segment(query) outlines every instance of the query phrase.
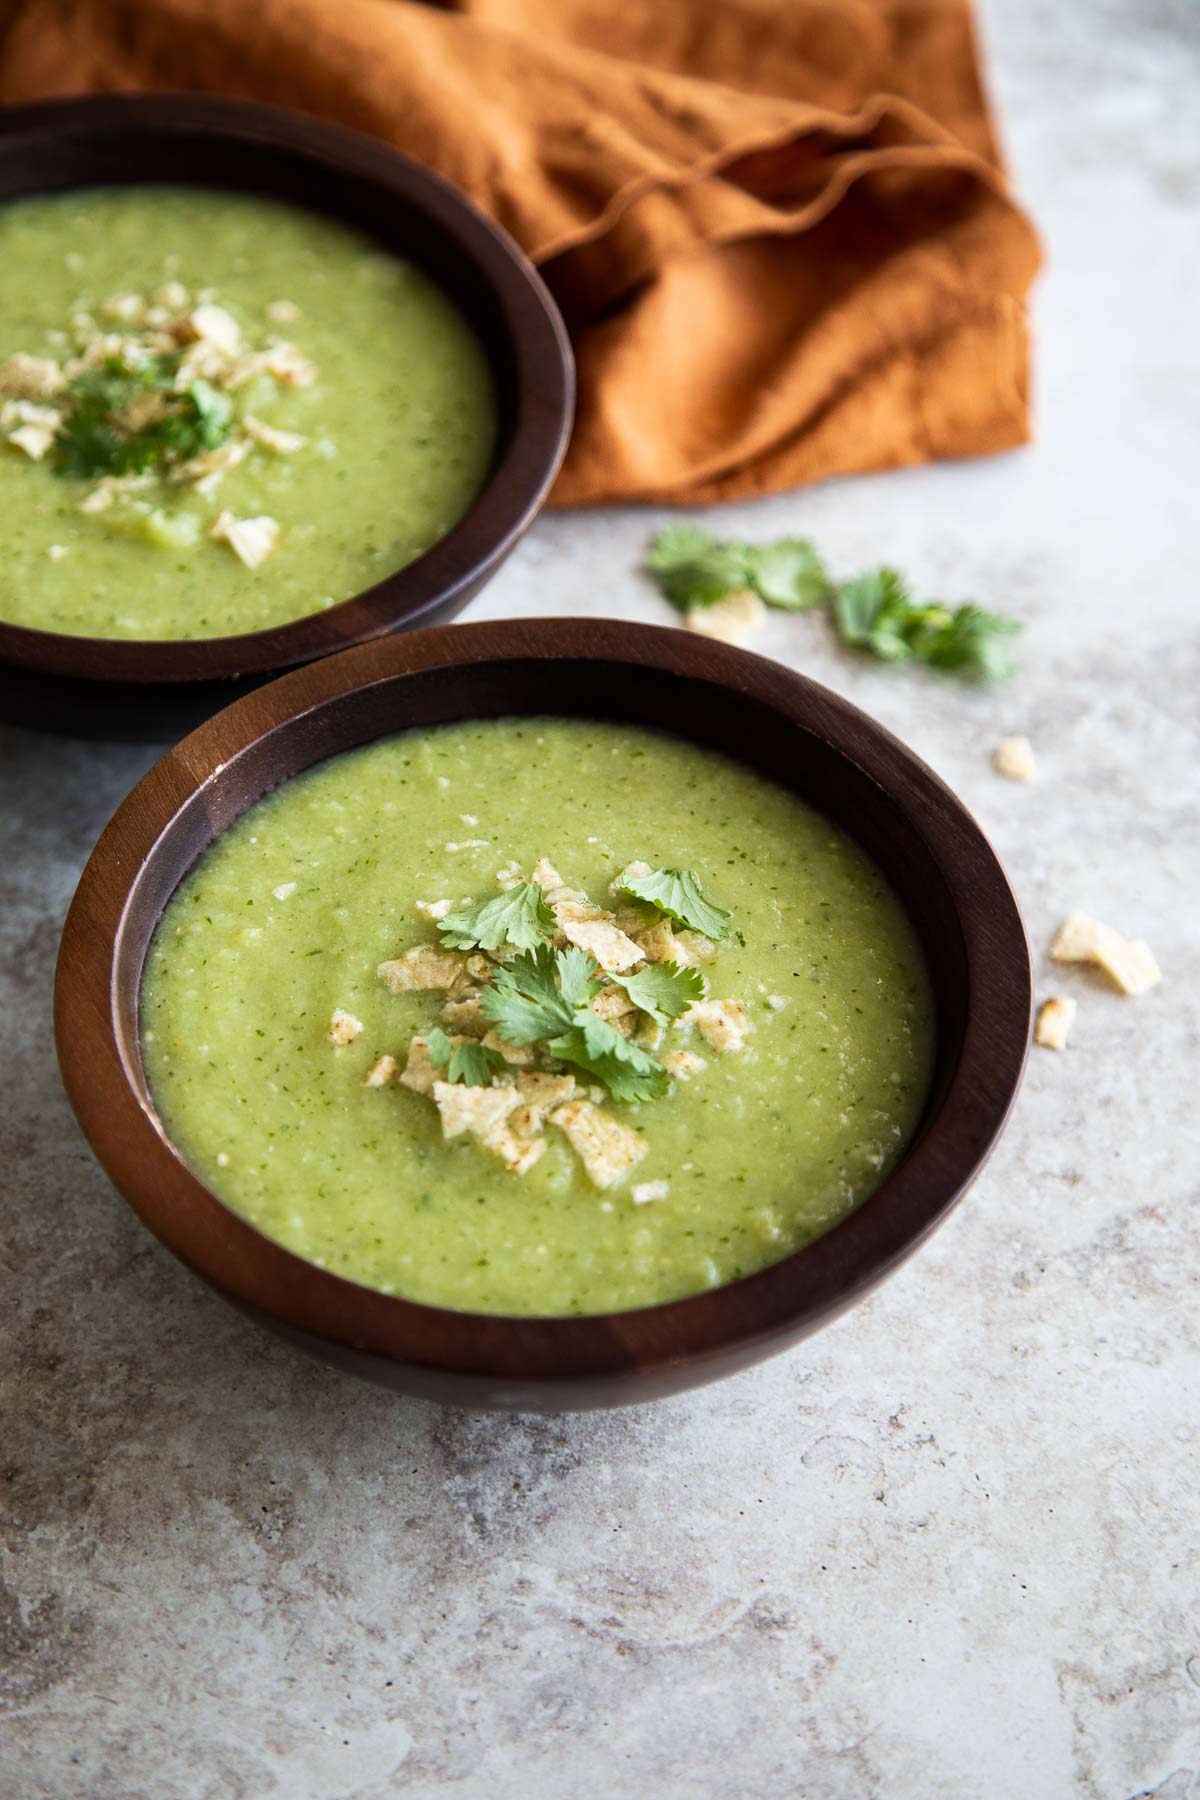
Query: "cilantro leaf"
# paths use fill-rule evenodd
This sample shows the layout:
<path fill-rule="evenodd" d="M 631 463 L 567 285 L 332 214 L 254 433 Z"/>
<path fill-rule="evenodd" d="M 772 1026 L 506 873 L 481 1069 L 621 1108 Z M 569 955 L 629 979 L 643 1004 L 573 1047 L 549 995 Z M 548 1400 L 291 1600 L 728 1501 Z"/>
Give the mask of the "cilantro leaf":
<path fill-rule="evenodd" d="M 687 524 L 664 527 L 651 541 L 646 566 L 669 601 L 683 611 L 712 604 L 739 590 L 750 589 L 772 608 L 800 612 L 830 600 L 842 641 L 890 662 L 922 661 L 933 667 L 991 681 L 1012 675 L 1016 664 L 1008 641 L 1022 629 L 1017 622 L 969 603 L 952 610 L 940 602 L 920 602 L 910 592 L 898 570 L 883 565 L 850 581 L 833 585 L 815 548 L 807 538 L 787 538 L 760 544 L 718 539 L 697 526 Z"/>
<path fill-rule="evenodd" d="M 631 877 L 623 882 L 622 891 L 651 904 L 683 927 L 695 930 L 715 941 L 724 935 L 731 913 L 704 898 L 697 876 L 689 870 L 658 869 L 643 877 Z"/>
<path fill-rule="evenodd" d="M 87 478 L 141 472 L 154 467 L 171 467 L 219 446 L 229 434 L 232 411 L 231 401 L 203 380 L 192 381 L 184 392 L 176 393 L 173 384 L 179 356 L 159 354 L 141 359 L 116 355 L 79 374 L 66 390 L 66 408 L 55 439 L 54 458 L 58 472 Z M 158 415 L 136 429 L 130 423 L 130 410 L 136 400 L 150 391 L 164 395 Z"/>
<path fill-rule="evenodd" d="M 518 1046 L 553 1037 L 570 1027 L 576 1008 L 564 998 L 557 981 L 558 959 L 549 945 L 540 942 L 536 949 L 522 954 L 498 971 L 480 998 L 481 1010 L 506 1042 Z"/>
<path fill-rule="evenodd" d="M 932 667 L 974 675 L 987 680 L 1003 679 L 1012 673 L 1016 665 L 1007 641 L 1022 629 L 1017 622 L 967 603 L 953 612 L 942 603 L 920 603 L 910 593 L 896 570 L 882 566 L 836 588 L 834 596 L 834 617 L 843 642 L 866 649 L 885 661 L 923 660 Z"/>
<path fill-rule="evenodd" d="M 598 966 L 591 954 L 577 946 L 571 946 L 555 955 L 562 999 L 567 1006 L 574 1008 L 588 1005 L 602 984 Z"/>
<path fill-rule="evenodd" d="M 547 1047 L 551 1055 L 588 1071 L 607 1086 L 615 1101 L 638 1101 L 658 1098 L 667 1091 L 668 1074 L 658 1060 L 626 1039 L 607 1022 L 586 1008 L 579 1012 L 575 1023 L 569 1031 L 551 1040 Z"/>
<path fill-rule="evenodd" d="M 697 526 L 683 525 L 666 527 L 653 538 L 647 557 L 647 567 L 668 600 L 683 610 L 715 603 L 735 591 L 751 587 L 769 606 L 792 611 L 805 610 L 827 599 L 831 584 L 820 558 L 810 540 L 789 537 L 772 543 L 754 544 L 715 538 Z"/>
<path fill-rule="evenodd" d="M 472 1087 L 492 1085 L 492 1071 L 505 1068 L 505 1059 L 497 1051 L 470 1040 L 456 1044 L 439 1028 L 435 1027 L 426 1035 L 430 1060 L 434 1067 L 446 1067 L 446 1081 Z"/>
<path fill-rule="evenodd" d="M 482 901 L 451 914 L 439 922 L 438 929 L 447 945 L 457 949 L 481 949 L 493 953 L 506 943 L 526 951 L 533 951 L 555 928 L 555 919 L 546 902 L 541 887 L 532 883 L 524 883 L 493 899 Z"/>
<path fill-rule="evenodd" d="M 1005 680 L 1015 672 L 1016 660 L 1007 640 L 1022 630 L 1019 622 L 985 610 L 972 603 L 966 603 L 958 608 L 924 654 L 930 666 L 973 674 L 986 681 Z"/>
<path fill-rule="evenodd" d="M 649 965 L 630 975 L 611 974 L 608 978 L 623 990 L 639 1009 L 648 1014 L 659 1024 L 680 1017 L 694 1001 L 703 998 L 706 986 L 703 975 L 696 968 L 681 968 L 673 961 Z"/>
<path fill-rule="evenodd" d="M 668 600 L 682 610 L 713 604 L 732 592 L 747 586 L 747 574 L 741 546 L 722 542 L 696 526 L 678 525 L 664 528 L 652 541 L 647 557 L 647 567 Z"/>
<path fill-rule="evenodd" d="M 775 542 L 758 545 L 746 544 L 739 546 L 748 583 L 768 606 L 789 611 L 807 610 L 820 604 L 830 596 L 831 584 L 823 563 L 811 541 L 801 538 L 785 538 Z"/>

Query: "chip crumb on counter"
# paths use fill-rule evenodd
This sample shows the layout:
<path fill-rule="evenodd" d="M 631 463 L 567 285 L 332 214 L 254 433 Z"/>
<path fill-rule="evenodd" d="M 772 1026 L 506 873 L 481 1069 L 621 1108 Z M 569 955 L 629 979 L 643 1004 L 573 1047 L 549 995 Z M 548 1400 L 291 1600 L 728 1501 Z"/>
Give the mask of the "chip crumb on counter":
<path fill-rule="evenodd" d="M 574 1100 L 558 1107 L 550 1115 L 551 1122 L 563 1131 L 593 1184 L 605 1190 L 620 1181 L 627 1171 L 648 1154 L 649 1145 L 643 1136 L 590 1101 Z"/>
<path fill-rule="evenodd" d="M 263 563 L 276 547 L 280 536 L 280 526 L 276 520 L 266 515 L 239 520 L 230 511 L 222 511 L 212 525 L 208 536 L 217 541 L 226 541 L 246 567 L 253 569 Z"/>
<path fill-rule="evenodd" d="M 665 1180 L 656 1180 L 633 1185 L 631 1189 L 631 1198 L 635 1205 L 643 1205 L 667 1198 L 669 1194 L 669 1182 Z"/>
<path fill-rule="evenodd" d="M 1035 1031 L 1035 1039 L 1038 1045 L 1060 1051 L 1064 1049 L 1077 1011 L 1077 1003 L 1074 998 L 1067 996 L 1053 996 L 1045 1001 L 1038 1010 Z"/>
<path fill-rule="evenodd" d="M 692 1023 L 709 1044 L 720 1054 L 743 1050 L 750 1026 L 746 1014 L 738 1002 L 729 1000 L 707 1000 L 693 1003 L 684 1016 L 685 1020 Z"/>
<path fill-rule="evenodd" d="M 1137 996 L 1162 980 L 1161 971 L 1149 946 L 1143 940 L 1128 940 L 1114 929 L 1077 910 L 1069 913 L 1052 940 L 1049 953 L 1052 960 L 1062 963 L 1091 963 L 1101 967 L 1120 990 L 1128 996 Z"/>
<path fill-rule="evenodd" d="M 735 647 L 742 647 L 766 624 L 767 609 L 759 596 L 748 588 L 736 591 L 709 605 L 690 607 L 686 613 L 686 625 L 689 630 Z"/>
<path fill-rule="evenodd" d="M 392 1055 L 385 1053 L 378 1058 L 367 1073 L 363 1081 L 363 1086 L 375 1088 L 385 1086 L 395 1078 L 399 1070 L 398 1062 Z"/>
<path fill-rule="evenodd" d="M 992 753 L 992 765 L 997 773 L 1015 782 L 1029 783 L 1036 778 L 1036 759 L 1029 739 L 1022 735 L 1016 735 L 1003 740 Z"/>
<path fill-rule="evenodd" d="M 329 1042 L 339 1046 L 349 1045 L 360 1035 L 364 1028 L 362 1022 L 346 1010 L 339 1007 L 334 1009 L 326 1036 Z"/>

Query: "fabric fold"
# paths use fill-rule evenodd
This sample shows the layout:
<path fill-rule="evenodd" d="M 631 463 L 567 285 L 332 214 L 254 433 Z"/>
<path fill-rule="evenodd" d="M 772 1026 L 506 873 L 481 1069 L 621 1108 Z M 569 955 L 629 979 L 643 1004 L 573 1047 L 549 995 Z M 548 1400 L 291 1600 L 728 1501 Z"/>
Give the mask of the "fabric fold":
<path fill-rule="evenodd" d="M 398 0 L 103 0 L 0 0 L 0 101 L 11 103 L 64 94 L 158 89 L 214 92 L 290 106 L 374 134 L 441 172 L 508 229 L 539 267 L 571 327 L 580 373 L 578 425 L 554 497 L 561 504 L 628 499 L 695 503 L 777 491 L 835 474 L 1008 449 L 1028 438 L 1026 293 L 1038 266 L 1037 238 L 1004 182 L 964 0 L 620 0 L 472 0 L 441 9 Z"/>

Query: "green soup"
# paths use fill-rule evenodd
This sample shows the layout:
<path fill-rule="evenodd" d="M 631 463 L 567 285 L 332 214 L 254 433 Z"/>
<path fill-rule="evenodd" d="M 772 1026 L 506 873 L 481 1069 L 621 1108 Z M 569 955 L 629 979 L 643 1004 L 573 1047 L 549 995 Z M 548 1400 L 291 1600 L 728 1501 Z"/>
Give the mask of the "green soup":
<path fill-rule="evenodd" d="M 560 1315 L 639 1307 L 693 1293 L 766 1266 L 829 1230 L 873 1190 L 900 1155 L 921 1111 L 931 1070 L 932 1014 L 928 976 L 908 921 L 879 872 L 847 837 L 789 793 L 735 763 L 678 740 L 626 727 L 536 718 L 480 723 L 398 736 L 328 761 L 256 804 L 206 852 L 169 903 L 150 947 L 141 1000 L 147 1074 L 169 1136 L 200 1175 L 235 1211 L 306 1259 L 373 1288 L 465 1311 Z M 542 858 L 609 907 L 609 883 L 632 859 L 702 872 L 706 892 L 732 916 L 702 968 L 710 996 L 738 1002 L 749 1028 L 741 1049 L 719 1054 L 682 1018 L 667 1029 L 659 1054 L 685 1047 L 703 1065 L 643 1105 L 603 1103 L 602 1112 L 633 1127 L 648 1146 L 638 1167 L 606 1190 L 592 1185 L 564 1132 L 547 1123 L 544 1155 L 520 1175 L 467 1135 L 446 1141 L 432 1100 L 397 1083 L 363 1085 L 369 1069 L 439 1021 L 444 992 L 389 992 L 376 968 L 412 945 L 439 943 L 417 905 L 497 894 L 496 871 Z M 328 1041 L 338 1008 L 364 1027 L 344 1048 Z"/>
<path fill-rule="evenodd" d="M 368 238 L 318 216 L 259 198 L 168 188 L 132 188 L 31 199 L 0 208 L 0 517 L 3 521 L 0 619 L 55 632 L 136 639 L 201 638 L 262 630 L 346 600 L 403 566 L 437 542 L 464 514 L 486 477 L 495 440 L 495 405 L 485 355 L 456 309 L 424 275 Z M 63 473 L 61 439 L 48 449 L 44 433 L 60 429 L 82 373 L 94 393 L 113 357 L 133 358 L 136 375 L 165 392 L 187 349 L 200 307 L 226 332 L 231 319 L 237 333 L 222 364 L 218 331 L 211 360 L 184 364 L 177 393 L 190 408 L 187 371 L 198 367 L 237 459 L 202 483 L 160 463 L 129 475 L 91 501 L 108 466 L 94 461 L 94 436 Z M 222 519 L 268 522 L 269 554 L 247 564 L 218 525 Z"/>

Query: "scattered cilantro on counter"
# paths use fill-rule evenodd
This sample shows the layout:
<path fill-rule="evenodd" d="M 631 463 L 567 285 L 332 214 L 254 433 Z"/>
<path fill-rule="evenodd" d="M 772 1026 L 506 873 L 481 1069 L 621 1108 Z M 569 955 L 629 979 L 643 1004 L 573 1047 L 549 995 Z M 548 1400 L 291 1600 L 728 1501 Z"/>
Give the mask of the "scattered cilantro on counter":
<path fill-rule="evenodd" d="M 715 538 L 700 528 L 688 524 L 664 527 L 651 542 L 646 565 L 667 599 L 684 612 L 714 604 L 735 592 L 750 589 L 770 607 L 796 612 L 829 602 L 841 641 L 889 662 L 922 661 L 928 666 L 987 681 L 1005 680 L 1016 668 L 1010 641 L 1021 629 L 1020 623 L 969 602 L 952 609 L 939 602 L 923 602 L 912 596 L 899 572 L 884 565 L 843 583 L 833 583 L 809 540 L 788 538 L 757 545 Z"/>
<path fill-rule="evenodd" d="M 830 596 L 830 580 L 813 545 L 806 539 L 784 539 L 762 545 L 716 539 L 698 527 L 686 525 L 666 526 L 652 541 L 646 564 L 669 600 L 683 610 L 714 603 L 742 587 L 752 589 L 770 606 L 798 612 L 819 605 Z"/>

